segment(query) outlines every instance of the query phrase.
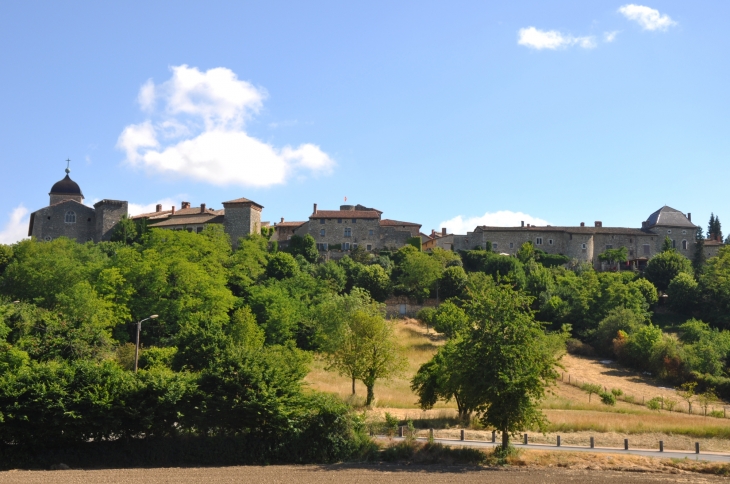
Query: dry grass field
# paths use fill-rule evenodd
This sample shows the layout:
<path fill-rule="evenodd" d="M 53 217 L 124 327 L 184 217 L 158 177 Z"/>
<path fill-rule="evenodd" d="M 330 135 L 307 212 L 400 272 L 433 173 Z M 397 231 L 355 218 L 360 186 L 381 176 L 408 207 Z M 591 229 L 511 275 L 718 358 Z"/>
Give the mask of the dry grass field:
<path fill-rule="evenodd" d="M 588 394 L 567 382 L 569 374 L 572 382 L 600 384 L 608 389 L 618 388 L 638 402 L 659 396 L 680 401 L 680 406 L 686 413 L 686 406 L 673 389 L 664 387 L 650 377 L 595 358 L 588 358 L 565 355 L 562 359 L 564 383 L 559 381 L 543 404 L 543 408 L 550 422 L 546 436 L 535 433 L 531 438 L 534 442 L 553 443 L 559 433 L 564 444 L 587 445 L 591 436 L 596 437 L 596 445 L 610 447 L 622 447 L 624 438 L 630 438 L 632 447 L 655 448 L 662 439 L 667 449 L 689 450 L 698 440 L 704 450 L 730 452 L 730 420 L 666 411 L 651 411 L 644 406 L 620 401 L 614 407 L 603 405 L 595 394 L 589 403 Z M 433 426 L 438 427 L 440 422 L 451 422 L 452 428 L 443 428 L 437 431 L 437 436 L 449 437 L 458 435 L 455 404 L 440 402 L 433 410 L 423 411 L 417 407 L 415 395 L 411 392 L 409 381 L 421 364 L 428 360 L 444 341 L 442 336 L 427 331 L 416 319 L 407 319 L 398 321 L 397 332 L 399 341 L 408 348 L 409 368 L 405 374 L 389 382 L 378 382 L 375 387 L 376 407 L 369 412 L 376 417 L 388 412 L 402 420 L 408 419 L 435 422 Z M 313 369 L 306 379 L 312 388 L 337 394 L 356 405 L 363 405 L 364 386 L 358 384 L 356 397 L 352 399 L 350 383 L 347 379 L 325 370 L 322 362 L 315 362 Z M 492 434 L 469 428 L 467 434 L 476 440 L 486 439 Z M 722 405 L 716 404 L 715 409 L 721 409 Z"/>

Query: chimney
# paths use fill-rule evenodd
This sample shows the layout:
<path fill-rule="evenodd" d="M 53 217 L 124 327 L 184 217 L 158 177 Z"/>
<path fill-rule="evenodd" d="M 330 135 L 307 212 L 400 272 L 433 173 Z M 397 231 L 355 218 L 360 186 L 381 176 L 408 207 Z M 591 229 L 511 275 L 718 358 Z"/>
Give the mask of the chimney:
<path fill-rule="evenodd" d="M 523 221 L 521 221 L 521 227 L 524 227 L 525 226 L 525 222 Z"/>
<path fill-rule="evenodd" d="M 642 229 L 647 229 L 648 227 L 648 221 L 643 221 L 642 224 Z"/>
<path fill-rule="evenodd" d="M 446 236 L 447 234 L 447 230 L 446 228 L 442 228 L 441 231 L 442 236 Z"/>
<path fill-rule="evenodd" d="M 183 201 L 181 204 L 181 209 L 186 209 L 190 208 L 190 202 Z"/>
<path fill-rule="evenodd" d="M 580 227 L 585 227 L 585 222 L 580 222 Z"/>
<path fill-rule="evenodd" d="M 281 219 L 280 223 L 283 223 L 284 221 L 284 217 L 281 217 Z"/>
<path fill-rule="evenodd" d="M 595 226 L 596 227 L 602 227 L 602 222 L 600 221 L 596 221 L 594 222 Z"/>
<path fill-rule="evenodd" d="M 156 207 L 156 212 L 161 212 L 162 210 L 162 204 L 157 204 Z"/>
<path fill-rule="evenodd" d="M 528 229 L 530 226 L 529 222 L 527 225 Z"/>
<path fill-rule="evenodd" d="M 318 204 L 314 203 L 313 208 L 313 214 L 317 214 L 317 205 Z"/>
<path fill-rule="evenodd" d="M 171 211 L 171 215 L 174 215 L 175 213 L 175 206 L 172 206 Z"/>
<path fill-rule="evenodd" d="M 432 229 L 431 235 L 432 239 L 434 237 L 436 232 L 435 229 Z"/>
<path fill-rule="evenodd" d="M 206 204 L 204 203 L 202 203 L 200 207 L 200 213 L 205 213 L 206 211 Z"/>
<path fill-rule="evenodd" d="M 687 217 L 690 222 L 691 222 L 692 218 L 691 220 L 691 213 L 687 213 Z"/>

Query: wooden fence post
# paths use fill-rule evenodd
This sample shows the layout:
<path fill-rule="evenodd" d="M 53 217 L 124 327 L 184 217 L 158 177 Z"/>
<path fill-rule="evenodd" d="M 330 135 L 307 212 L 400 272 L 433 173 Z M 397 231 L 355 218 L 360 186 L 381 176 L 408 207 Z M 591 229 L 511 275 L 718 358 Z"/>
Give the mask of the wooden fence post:
<path fill-rule="evenodd" d="M 695 444 L 695 453 L 698 454 L 700 453 L 700 444 L 701 443 L 697 442 Z"/>
<path fill-rule="evenodd" d="M 629 450 L 629 443 L 628 439 L 624 439 L 624 450 Z"/>
<path fill-rule="evenodd" d="M 465 430 L 463 429 L 461 429 L 460 436 L 460 440 L 463 441 L 465 440 Z"/>
<path fill-rule="evenodd" d="M 659 452 L 664 452 L 664 443 L 663 441 L 659 441 Z"/>
<path fill-rule="evenodd" d="M 592 435 L 590 438 L 590 447 L 592 450 L 595 446 L 594 438 Z"/>
<path fill-rule="evenodd" d="M 492 443 L 496 443 L 496 432 L 494 429 L 492 432 Z"/>
<path fill-rule="evenodd" d="M 560 447 L 561 445 L 561 439 L 560 435 L 557 435 L 557 447 Z"/>
<path fill-rule="evenodd" d="M 528 445 L 528 435 L 526 432 L 524 435 L 524 445 Z"/>

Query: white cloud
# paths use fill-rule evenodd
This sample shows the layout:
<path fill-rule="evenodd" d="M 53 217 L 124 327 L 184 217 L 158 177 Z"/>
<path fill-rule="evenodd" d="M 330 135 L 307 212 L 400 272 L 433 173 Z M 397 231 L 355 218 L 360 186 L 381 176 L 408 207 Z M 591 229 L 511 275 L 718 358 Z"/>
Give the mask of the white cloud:
<path fill-rule="evenodd" d="M 449 220 L 441 222 L 440 227 L 445 227 L 449 233 L 464 234 L 468 231 L 473 231 L 475 227 L 483 225 L 501 227 L 508 227 L 519 226 L 523 220 L 527 224 L 531 224 L 540 226 L 544 226 L 549 223 L 546 221 L 521 212 L 514 212 L 506 210 L 491 213 L 489 211 L 482 216 L 469 217 L 465 218 L 459 215 Z"/>
<path fill-rule="evenodd" d="M 162 205 L 162 210 L 169 210 L 173 206 L 180 207 L 180 201 L 185 199 L 186 195 L 179 195 L 175 198 L 179 201 L 172 198 L 166 198 L 147 204 L 128 203 L 128 212 L 130 216 L 148 213 L 155 212 L 157 203 Z"/>
<path fill-rule="evenodd" d="M 527 28 L 523 28 L 518 31 L 518 44 L 531 48 L 539 50 L 546 49 L 557 50 L 555 49 L 565 48 L 576 45 L 585 48 L 594 48 L 596 44 L 595 40 L 592 36 L 576 37 L 553 30 L 549 31 L 543 31 L 531 26 Z"/>
<path fill-rule="evenodd" d="M 119 136 L 117 147 L 126 153 L 126 161 L 133 166 L 143 167 L 153 172 L 175 174 L 218 185 L 267 186 L 283 183 L 293 175 L 304 173 L 314 175 L 330 173 L 336 162 L 316 144 L 305 143 L 295 147 L 289 146 L 277 147 L 248 135 L 245 129 L 246 122 L 259 112 L 267 95 L 265 90 L 238 79 L 235 73 L 225 67 L 203 71 L 183 65 L 172 68 L 172 78 L 156 86 L 151 80 L 142 85 L 137 102 L 151 115 L 144 122 L 127 126 Z"/>
<path fill-rule="evenodd" d="M 14 209 L 10 215 L 10 221 L 5 225 L 0 233 L 0 243 L 5 244 L 12 244 L 28 237 L 27 234 L 28 233 L 29 221 L 28 210 L 22 205 L 20 205 Z"/>
<path fill-rule="evenodd" d="M 619 33 L 619 31 L 612 31 L 610 32 L 604 32 L 604 36 L 603 37 L 605 42 L 610 43 L 614 41 Z"/>
<path fill-rule="evenodd" d="M 645 30 L 667 30 L 668 28 L 678 23 L 674 21 L 667 15 L 661 15 L 659 11 L 646 6 L 631 4 L 620 7 L 618 11 L 628 19 L 637 22 Z"/>

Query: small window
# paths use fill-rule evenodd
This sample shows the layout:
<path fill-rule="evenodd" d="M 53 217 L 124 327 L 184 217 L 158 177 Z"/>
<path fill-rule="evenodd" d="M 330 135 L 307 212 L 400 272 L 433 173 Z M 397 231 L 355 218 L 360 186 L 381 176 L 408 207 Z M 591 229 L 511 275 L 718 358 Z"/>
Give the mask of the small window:
<path fill-rule="evenodd" d="M 553 239 L 549 239 L 548 241 L 549 245 L 553 245 Z"/>
<path fill-rule="evenodd" d="M 196 230 L 197 233 L 201 233 L 203 231 L 203 227 L 197 227 Z"/>
<path fill-rule="evenodd" d="M 688 247 L 687 240 L 683 240 L 682 243 L 682 248 L 683 250 L 687 250 L 687 245 Z"/>
<path fill-rule="evenodd" d="M 354 248 L 352 249 L 356 249 L 358 246 L 358 244 L 357 243 L 353 243 L 352 247 Z"/>
<path fill-rule="evenodd" d="M 613 248 L 612 244 L 607 244 L 606 246 L 606 250 L 609 250 Z"/>
<path fill-rule="evenodd" d="M 512 242 L 509 243 L 509 248 L 512 249 L 514 248 L 514 243 Z"/>
<path fill-rule="evenodd" d="M 682 230 L 682 234 L 685 235 L 686 235 L 686 230 Z"/>
<path fill-rule="evenodd" d="M 536 245 L 542 245 L 542 239 L 543 238 L 540 237 L 536 238 Z"/>
<path fill-rule="evenodd" d="M 340 218 L 338 218 L 337 223 L 342 223 L 342 219 Z"/>
<path fill-rule="evenodd" d="M 44 240 L 50 242 L 52 239 L 52 237 L 48 236 L 46 236 Z"/>
<path fill-rule="evenodd" d="M 321 229 L 320 232 L 320 236 L 325 236 L 326 231 L 324 230 L 326 229 Z"/>
<path fill-rule="evenodd" d="M 634 241 L 631 239 L 629 239 L 629 243 L 632 243 Z"/>
<path fill-rule="evenodd" d="M 186 230 L 191 233 L 193 232 L 193 227 L 187 227 Z"/>
<path fill-rule="evenodd" d="M 495 251 L 497 249 L 498 245 L 498 243 L 492 243 L 492 247 Z"/>
<path fill-rule="evenodd" d="M 76 223 L 76 216 L 75 212 L 71 211 L 67 211 L 65 215 L 65 223 Z"/>
<path fill-rule="evenodd" d="M 351 228 L 345 228 L 344 231 L 344 237 L 351 237 Z"/>
<path fill-rule="evenodd" d="M 676 240 L 672 240 L 672 248 L 676 248 Z"/>
<path fill-rule="evenodd" d="M 374 230 L 370 229 L 368 233 L 369 236 L 374 236 Z"/>
<path fill-rule="evenodd" d="M 350 250 L 350 243 L 348 242 L 346 242 L 342 244 L 343 250 Z"/>
<path fill-rule="evenodd" d="M 353 218 L 352 221 L 352 222 L 354 225 L 357 221 L 357 219 Z"/>
<path fill-rule="evenodd" d="M 366 246 L 366 250 L 369 251 L 373 250 L 372 249 L 372 245 L 371 244 L 367 244 Z"/>
<path fill-rule="evenodd" d="M 584 250 L 588 249 L 587 248 L 587 247 L 586 243 L 582 243 L 581 245 L 581 249 Z"/>
<path fill-rule="evenodd" d="M 643 254 L 646 255 L 650 255 L 650 245 L 648 244 L 643 244 Z"/>
<path fill-rule="evenodd" d="M 320 224 L 325 224 L 325 219 L 321 218 L 323 219 L 320 219 Z"/>
<path fill-rule="evenodd" d="M 630 251 L 629 249 L 629 256 L 632 257 L 634 256 L 634 252 L 632 248 Z"/>
<path fill-rule="evenodd" d="M 671 229 L 668 229 L 667 232 L 667 234 L 671 234 L 672 233 Z"/>

